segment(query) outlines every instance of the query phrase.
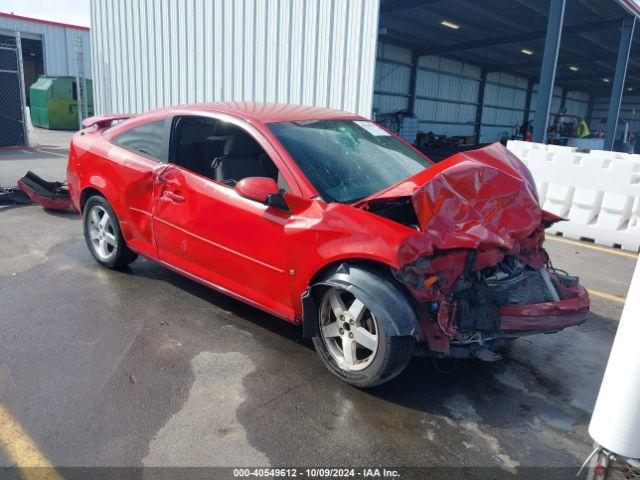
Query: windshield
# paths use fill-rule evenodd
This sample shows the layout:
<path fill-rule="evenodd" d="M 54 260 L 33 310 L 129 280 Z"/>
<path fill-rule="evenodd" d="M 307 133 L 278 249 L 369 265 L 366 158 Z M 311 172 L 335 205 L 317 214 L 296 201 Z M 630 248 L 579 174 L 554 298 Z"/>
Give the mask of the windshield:
<path fill-rule="evenodd" d="M 297 122 L 285 122 L 270 124 L 269 127 L 325 201 L 332 202 L 350 203 L 382 190 L 407 178 L 430 166 L 430 162 L 399 140 L 372 122 L 366 121 L 322 120 Z"/>

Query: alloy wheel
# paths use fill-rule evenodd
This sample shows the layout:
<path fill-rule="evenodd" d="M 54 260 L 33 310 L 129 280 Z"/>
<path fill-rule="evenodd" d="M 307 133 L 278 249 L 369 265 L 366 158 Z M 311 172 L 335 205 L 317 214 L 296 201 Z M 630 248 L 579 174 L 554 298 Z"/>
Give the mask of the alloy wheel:
<path fill-rule="evenodd" d="M 347 291 L 332 287 L 325 292 L 320 309 L 320 334 L 329 352 L 339 367 L 348 371 L 359 371 L 369 366 L 375 357 L 378 347 L 378 326 L 375 317 L 362 301 Z"/>
<path fill-rule="evenodd" d="M 117 248 L 117 242 L 112 218 L 105 208 L 99 205 L 93 205 L 88 213 L 87 229 L 93 250 L 97 257 L 104 261 L 108 261 L 115 255 Z"/>

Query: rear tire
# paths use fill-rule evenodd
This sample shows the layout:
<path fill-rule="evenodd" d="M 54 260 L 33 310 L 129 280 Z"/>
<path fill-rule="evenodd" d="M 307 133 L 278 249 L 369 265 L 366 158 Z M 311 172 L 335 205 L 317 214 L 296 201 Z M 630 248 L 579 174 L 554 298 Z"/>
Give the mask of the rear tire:
<path fill-rule="evenodd" d="M 386 328 L 387 322 L 375 318 L 367 306 L 351 293 L 338 287 L 328 287 L 322 293 L 318 306 L 318 321 L 316 335 L 312 338 L 316 349 L 328 370 L 347 383 L 359 388 L 368 388 L 380 385 L 394 378 L 402 372 L 412 357 L 415 345 L 414 336 L 404 336 L 390 335 Z M 390 322 L 394 319 L 384 319 Z"/>
<path fill-rule="evenodd" d="M 89 198 L 85 204 L 83 211 L 83 227 L 85 240 L 92 255 L 99 264 L 111 269 L 122 268 L 136 260 L 138 255 L 127 247 L 120 229 L 118 220 L 112 208 L 104 197 L 96 195 Z"/>

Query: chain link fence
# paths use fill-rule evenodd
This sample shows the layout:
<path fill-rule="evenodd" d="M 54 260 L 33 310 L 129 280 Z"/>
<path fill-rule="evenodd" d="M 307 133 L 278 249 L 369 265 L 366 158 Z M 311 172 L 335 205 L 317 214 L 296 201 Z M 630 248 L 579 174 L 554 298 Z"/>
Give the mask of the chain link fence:
<path fill-rule="evenodd" d="M 4 37 L 0 42 L 0 147 L 27 145 L 23 102 L 22 98 L 23 94 L 20 69 L 22 60 L 20 52 L 19 43 L 12 39 Z"/>

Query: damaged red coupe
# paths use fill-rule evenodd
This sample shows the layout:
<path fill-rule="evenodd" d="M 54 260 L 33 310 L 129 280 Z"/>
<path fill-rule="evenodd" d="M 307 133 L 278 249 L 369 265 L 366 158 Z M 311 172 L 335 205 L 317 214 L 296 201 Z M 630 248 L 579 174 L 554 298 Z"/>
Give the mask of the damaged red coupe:
<path fill-rule="evenodd" d="M 99 263 L 110 268 L 124 267 L 140 255 L 301 327 L 305 337 L 311 337 L 322 360 L 333 374 L 358 387 L 370 387 L 392 379 L 404 369 L 417 347 L 434 356 L 497 359 L 496 352 L 517 336 L 553 332 L 584 322 L 589 308 L 588 294 L 575 277 L 554 268 L 543 246 L 545 228 L 560 218 L 541 210 L 533 178 L 525 166 L 500 144 L 457 154 L 436 165 L 401 139 L 366 118 L 333 110 L 277 104 L 226 103 L 177 106 L 134 116 L 119 115 L 89 118 L 72 140 L 68 168 L 68 185 L 74 206 L 83 213 L 84 234 L 90 251 Z"/>

